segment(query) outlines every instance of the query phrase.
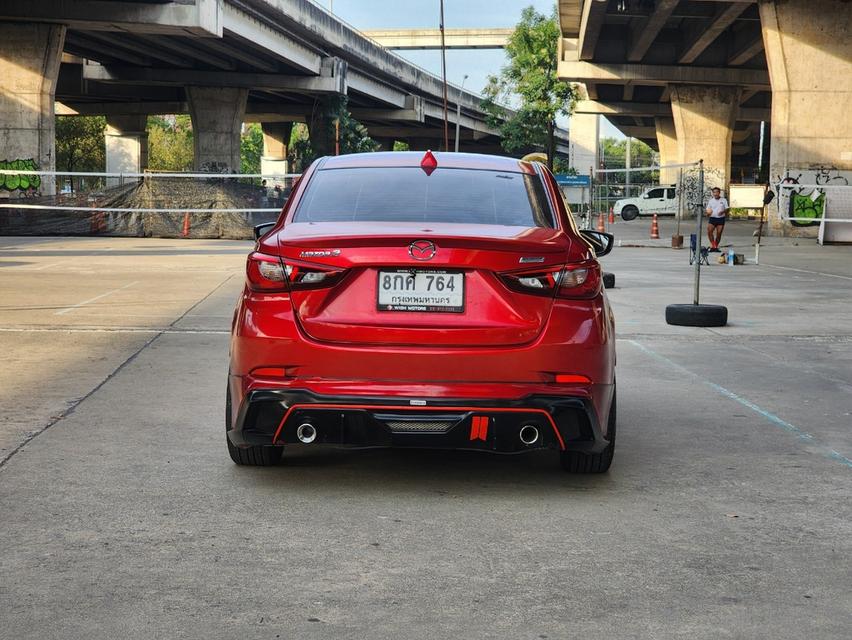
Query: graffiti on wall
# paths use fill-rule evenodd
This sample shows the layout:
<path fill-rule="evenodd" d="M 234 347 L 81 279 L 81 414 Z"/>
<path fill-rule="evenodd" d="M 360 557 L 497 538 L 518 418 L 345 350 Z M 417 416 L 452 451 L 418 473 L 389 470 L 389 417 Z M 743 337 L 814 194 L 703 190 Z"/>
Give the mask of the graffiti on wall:
<path fill-rule="evenodd" d="M 818 226 L 823 218 L 830 216 L 828 201 L 832 201 L 831 209 L 837 214 L 848 208 L 848 197 L 843 188 L 849 186 L 849 172 L 844 172 L 834 166 L 820 165 L 810 165 L 806 167 L 798 167 L 799 171 L 793 173 L 789 170 L 775 178 L 779 197 L 777 201 L 779 212 L 785 212 L 791 225 L 798 227 Z"/>
<path fill-rule="evenodd" d="M 41 177 L 37 175 L 33 175 L 24 173 L 6 174 L 0 174 L 0 190 L 25 192 L 31 189 L 37 189 L 41 184 Z M 28 171 L 37 171 L 39 167 L 37 163 L 32 159 L 17 159 L 10 161 L 5 160 L 0 163 L 0 170 L 19 171 L 23 172 Z"/>

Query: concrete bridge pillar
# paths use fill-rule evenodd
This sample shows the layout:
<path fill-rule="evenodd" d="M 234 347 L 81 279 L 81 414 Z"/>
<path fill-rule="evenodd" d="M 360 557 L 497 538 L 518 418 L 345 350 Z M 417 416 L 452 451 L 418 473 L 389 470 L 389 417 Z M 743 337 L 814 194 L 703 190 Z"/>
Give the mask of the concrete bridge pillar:
<path fill-rule="evenodd" d="M 0 161 L 19 161 L 29 168 L 50 171 L 55 170 L 55 131 L 54 98 L 65 34 L 65 26 L 48 24 L 0 22 L 0 59 L 3 63 L 3 78 L 0 93 Z M 23 192 L 20 181 L 0 180 L 0 197 L 14 196 Z M 50 177 L 39 180 L 38 191 L 46 195 L 55 194 L 55 180 Z"/>
<path fill-rule="evenodd" d="M 599 146 L 599 118 L 597 114 L 582 114 L 576 113 L 571 116 L 569 124 L 569 166 L 577 171 L 581 175 L 588 175 L 591 167 L 599 168 L 598 150 Z"/>
<path fill-rule="evenodd" d="M 685 85 L 673 84 L 671 88 L 672 111 L 678 148 L 678 158 L 681 163 L 696 162 L 703 158 L 705 169 L 705 185 L 718 186 L 726 192 L 730 178 L 732 139 L 742 87 L 728 86 Z"/>
<path fill-rule="evenodd" d="M 107 173 L 140 173 L 147 167 L 148 159 L 148 151 L 147 116 L 142 115 L 107 116 L 107 126 L 105 132 L 106 169 Z M 120 184 L 120 178 L 111 178 L 107 180 L 108 187 Z"/>
<path fill-rule="evenodd" d="M 240 134 L 246 106 L 248 90 L 244 89 L 229 88 L 186 86 L 186 92 L 193 129 L 194 153 L 194 166 L 196 170 L 217 173 L 238 173 L 240 169 Z"/>
<path fill-rule="evenodd" d="M 656 136 L 659 150 L 661 166 L 676 164 L 680 164 L 678 141 L 673 118 L 655 117 Z M 675 168 L 661 169 L 659 180 L 660 184 L 673 184 L 677 183 L 679 176 L 679 169 Z"/>
<path fill-rule="evenodd" d="M 261 124 L 263 136 L 263 154 L 261 158 L 261 174 L 266 175 L 283 175 L 288 173 L 287 155 L 293 126 L 293 122 L 266 122 Z"/>
<path fill-rule="evenodd" d="M 772 89 L 770 180 L 774 182 L 790 173 L 795 177 L 801 174 L 800 183 L 816 183 L 818 169 L 827 171 L 833 184 L 852 183 L 852 38 L 852 7 L 847 0 L 780 0 L 759 2 L 762 33 Z M 770 228 L 775 232 L 791 232 L 794 228 L 782 222 L 777 207 L 770 206 Z M 816 227 L 796 231 L 812 234 Z"/>
<path fill-rule="evenodd" d="M 336 134 L 335 121 L 339 116 L 342 98 L 337 95 L 318 99 L 314 110 L 308 124 L 309 133 L 311 145 L 318 156 L 334 156 L 336 151 Z"/>

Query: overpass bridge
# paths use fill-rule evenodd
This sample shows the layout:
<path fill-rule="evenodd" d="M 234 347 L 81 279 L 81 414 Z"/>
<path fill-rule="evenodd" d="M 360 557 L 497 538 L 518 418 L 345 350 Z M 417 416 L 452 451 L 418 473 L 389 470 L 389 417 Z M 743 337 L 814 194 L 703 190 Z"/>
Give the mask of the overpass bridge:
<path fill-rule="evenodd" d="M 106 114 L 108 171 L 137 171 L 144 165 L 146 143 L 145 124 L 148 114 L 189 113 L 193 121 L 196 167 L 232 171 L 239 168 L 239 132 L 243 121 L 263 123 L 265 171 L 283 172 L 292 122 L 307 122 L 314 146 L 324 153 L 333 153 L 333 106 L 345 95 L 352 115 L 364 124 L 383 148 L 391 148 L 395 140 L 405 141 L 414 149 L 439 148 L 443 139 L 443 87 L 441 79 L 411 64 L 307 0 L 142 0 L 115 2 L 92 0 L 4 0 L 0 5 L 0 58 L 4 63 L 4 90 L 0 96 L 0 154 L 10 160 L 27 159 L 46 171 L 54 168 L 54 114 Z M 500 153 L 499 132 L 488 125 L 477 95 L 450 85 L 448 92 L 450 129 L 454 131 L 458 104 L 462 150 Z M 567 153 L 567 134 L 561 132 L 557 151 Z"/>
<path fill-rule="evenodd" d="M 769 148 L 763 149 L 772 179 L 794 172 L 812 176 L 816 166 L 852 177 L 852 39 L 852 3 L 848 0 L 567 0 L 557 0 L 561 30 L 558 73 L 564 80 L 584 83 L 587 95 L 577 106 L 578 118 L 594 119 L 601 113 L 626 134 L 639 138 L 659 149 L 663 164 L 705 159 L 714 180 L 724 186 L 732 178 L 739 179 L 739 168 L 758 165 L 760 122 L 767 122 Z"/>

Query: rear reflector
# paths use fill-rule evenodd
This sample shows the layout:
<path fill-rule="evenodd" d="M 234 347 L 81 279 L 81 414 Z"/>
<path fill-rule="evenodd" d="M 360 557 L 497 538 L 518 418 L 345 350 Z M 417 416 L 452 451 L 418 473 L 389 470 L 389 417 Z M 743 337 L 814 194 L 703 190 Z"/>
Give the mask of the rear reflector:
<path fill-rule="evenodd" d="M 251 376 L 262 377 L 266 377 L 285 378 L 287 377 L 285 369 L 281 367 L 258 367 L 251 371 Z"/>
<path fill-rule="evenodd" d="M 586 384 L 592 382 L 587 376 L 575 374 L 556 374 L 555 379 L 556 383 L 565 384 Z"/>

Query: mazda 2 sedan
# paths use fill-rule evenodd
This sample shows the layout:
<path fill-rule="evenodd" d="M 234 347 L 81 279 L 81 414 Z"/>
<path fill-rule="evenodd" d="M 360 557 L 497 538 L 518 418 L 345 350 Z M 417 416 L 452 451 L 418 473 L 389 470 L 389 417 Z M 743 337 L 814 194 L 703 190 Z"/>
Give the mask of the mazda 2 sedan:
<path fill-rule="evenodd" d="M 611 249 L 612 235 L 577 229 L 550 172 L 540 164 L 486 155 L 399 152 L 346 155 L 319 159 L 303 174 L 276 223 L 257 228 L 258 242 L 247 259 L 245 287 L 234 314 L 226 405 L 227 446 L 234 462 L 248 466 L 279 463 L 285 450 L 329 446 L 356 448 L 395 447 L 474 450 L 510 454 L 546 449 L 558 452 L 565 470 L 582 473 L 606 472 L 612 462 L 616 431 L 616 401 L 614 319 L 603 288 L 598 257 Z"/>

